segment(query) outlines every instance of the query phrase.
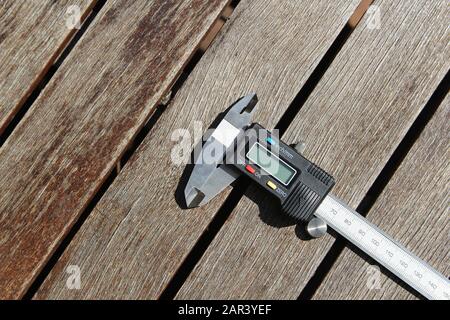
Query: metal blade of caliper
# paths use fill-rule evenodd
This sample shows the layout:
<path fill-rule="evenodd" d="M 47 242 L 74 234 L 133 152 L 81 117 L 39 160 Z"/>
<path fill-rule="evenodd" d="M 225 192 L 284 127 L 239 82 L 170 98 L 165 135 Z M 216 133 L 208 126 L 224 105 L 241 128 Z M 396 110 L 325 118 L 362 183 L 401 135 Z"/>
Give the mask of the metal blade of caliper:
<path fill-rule="evenodd" d="M 185 198 L 187 207 L 191 208 L 205 204 L 232 183 L 240 174 L 230 166 L 225 166 L 221 164 L 230 148 L 234 148 L 235 144 L 239 138 L 243 136 L 243 131 L 251 122 L 254 108 L 258 100 L 256 94 L 250 94 L 241 98 L 230 107 L 228 111 L 212 133 L 203 137 L 206 140 L 195 160 L 195 165 L 193 171 L 185 188 Z M 211 149 L 215 152 L 210 153 Z"/>
<path fill-rule="evenodd" d="M 395 275 L 425 297 L 429 299 L 444 300 L 450 300 L 450 281 L 426 263 L 414 255 L 405 248 L 359 214 L 333 195 L 329 194 L 323 201 L 316 211 L 315 215 L 326 222 L 329 226 Z"/>

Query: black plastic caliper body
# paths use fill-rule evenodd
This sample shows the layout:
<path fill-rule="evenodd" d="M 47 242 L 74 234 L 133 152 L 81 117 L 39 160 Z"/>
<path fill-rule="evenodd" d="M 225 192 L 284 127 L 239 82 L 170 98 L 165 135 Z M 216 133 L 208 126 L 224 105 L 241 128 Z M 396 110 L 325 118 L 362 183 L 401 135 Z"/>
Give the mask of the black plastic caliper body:
<path fill-rule="evenodd" d="M 334 185 L 335 181 L 333 177 L 297 152 L 294 148 L 286 144 L 259 124 L 255 123 L 245 130 L 245 141 L 235 149 L 236 158 L 231 162 L 238 170 L 245 174 L 280 201 L 282 210 L 290 216 L 299 221 L 305 223 L 309 222 L 318 207 Z"/>

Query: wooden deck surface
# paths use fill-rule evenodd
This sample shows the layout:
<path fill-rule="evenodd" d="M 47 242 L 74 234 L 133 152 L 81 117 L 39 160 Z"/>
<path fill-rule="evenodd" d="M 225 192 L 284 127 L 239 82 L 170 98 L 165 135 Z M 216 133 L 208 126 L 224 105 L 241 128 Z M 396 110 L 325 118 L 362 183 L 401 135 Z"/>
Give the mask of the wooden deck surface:
<path fill-rule="evenodd" d="M 261 196 L 256 187 L 229 189 L 204 207 L 185 211 L 177 201 L 177 189 L 184 167 L 173 163 L 171 156 L 176 141 L 171 140 L 173 131 L 187 128 L 193 133 L 196 120 L 208 127 L 216 116 L 240 96 L 257 91 L 260 100 L 254 120 L 269 128 L 281 127 L 285 142 L 306 141 L 305 155 L 332 174 L 337 182 L 333 192 L 352 206 L 364 209 L 369 218 L 446 276 L 450 274 L 448 263 L 449 97 L 443 100 L 441 91 L 447 91 L 450 56 L 447 1 L 397 1 L 377 0 L 359 22 L 370 1 L 350 0 L 295 2 L 270 0 L 236 1 L 230 6 L 227 0 L 145 1 L 4 1 L 0 2 L 0 132 L 3 143 L 0 147 L 0 298 L 69 299 L 210 299 L 214 298 L 237 299 L 408 299 L 416 297 L 385 274 L 381 274 L 381 287 L 374 289 L 367 286 L 371 261 L 350 246 L 337 254 L 335 263 L 326 263 L 341 244 L 332 235 L 313 241 L 302 240 L 301 227 L 282 215 L 273 203 Z M 66 28 L 67 8 L 72 5 L 80 6 L 81 22 L 91 19 L 84 31 Z M 68 288 L 69 267 L 76 266 L 81 270 L 81 289 Z M 54 74 L 48 72 L 75 34 L 80 34 Z M 170 90 L 175 92 L 167 107 L 158 106 Z M 365 208 L 376 187 L 381 193 L 372 206 Z M 380 25 L 374 27 L 376 10 L 380 9 Z M 219 23 L 223 11 L 229 19 Z"/>
<path fill-rule="evenodd" d="M 1 99 L 0 112 L 0 135 L 12 118 L 23 105 L 25 101 L 45 75 L 73 34 L 75 30 L 64 27 L 66 22 L 64 18 L 69 6 L 79 6 L 81 24 L 96 1 L 90 0 L 78 0 L 48 1 L 32 0 L 30 1 L 2 1 L 0 9 L 0 24 L 1 28 L 0 37 L 0 59 L 2 66 L 0 70 L 0 95 Z"/>

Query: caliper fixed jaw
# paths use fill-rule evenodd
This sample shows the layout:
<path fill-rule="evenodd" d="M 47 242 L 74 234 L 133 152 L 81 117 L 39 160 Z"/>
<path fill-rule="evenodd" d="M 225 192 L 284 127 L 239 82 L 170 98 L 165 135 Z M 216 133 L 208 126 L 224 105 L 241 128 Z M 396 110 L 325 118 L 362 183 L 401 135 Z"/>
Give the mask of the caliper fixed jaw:
<path fill-rule="evenodd" d="M 209 130 L 203 137 L 198 146 L 201 147 L 194 161 L 194 167 L 184 191 L 185 200 L 187 208 L 192 208 L 204 205 L 208 202 L 232 183 L 240 176 L 240 172 L 231 166 L 224 165 L 223 163 L 228 152 L 235 147 L 239 140 L 243 137 L 245 129 L 251 124 L 254 111 L 258 100 L 257 95 L 253 93 L 245 96 L 239 99 L 221 115 L 221 120 L 213 131 Z M 213 156 L 208 152 L 214 150 Z"/>

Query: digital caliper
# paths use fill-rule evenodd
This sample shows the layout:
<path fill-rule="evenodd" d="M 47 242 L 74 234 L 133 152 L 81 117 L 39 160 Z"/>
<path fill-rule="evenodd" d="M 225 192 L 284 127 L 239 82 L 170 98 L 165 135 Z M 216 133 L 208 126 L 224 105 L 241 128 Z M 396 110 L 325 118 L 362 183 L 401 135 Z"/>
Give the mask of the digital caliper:
<path fill-rule="evenodd" d="M 449 280 L 410 252 L 341 201 L 329 192 L 336 182 L 332 176 L 301 155 L 299 147 L 291 147 L 257 123 L 250 123 L 257 100 L 256 94 L 251 94 L 240 99 L 222 116 L 221 120 L 214 130 L 204 135 L 204 141 L 200 144 L 201 148 L 195 155 L 195 165 L 185 189 L 186 204 L 189 208 L 203 205 L 228 186 L 242 174 L 246 175 L 279 201 L 282 211 L 306 226 L 308 232 L 314 239 L 321 236 L 327 232 L 327 225 L 343 236 L 414 289 L 428 299 L 450 299 L 450 289 Z"/>

